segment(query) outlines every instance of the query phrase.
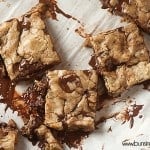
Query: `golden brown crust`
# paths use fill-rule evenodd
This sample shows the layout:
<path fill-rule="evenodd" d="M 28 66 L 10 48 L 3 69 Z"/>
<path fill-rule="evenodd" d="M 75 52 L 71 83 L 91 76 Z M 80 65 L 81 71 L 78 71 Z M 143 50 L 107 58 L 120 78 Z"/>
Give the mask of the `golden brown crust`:
<path fill-rule="evenodd" d="M 96 57 L 96 61 L 100 72 L 105 71 L 111 71 L 113 70 L 118 66 L 122 64 L 126 64 L 128 66 L 136 64 L 141 61 L 149 61 L 149 55 L 148 50 L 145 45 L 144 40 L 144 39 L 136 25 L 132 23 L 124 27 L 121 27 L 110 31 L 104 32 L 90 38 L 89 41 L 94 51 L 94 56 Z"/>
<path fill-rule="evenodd" d="M 94 50 L 94 54 L 90 62 L 90 65 L 100 73 L 103 77 L 104 78 L 106 87 L 110 95 L 116 95 L 114 96 L 121 94 L 124 90 L 129 88 L 130 87 L 143 81 L 150 79 L 149 70 L 149 53 L 144 42 L 144 39 L 139 30 L 135 24 L 132 23 L 124 27 L 118 28 L 117 29 L 101 33 L 88 39 L 89 42 Z"/>
<path fill-rule="evenodd" d="M 47 76 L 49 80 L 49 87 L 48 92 L 46 97 L 45 112 L 45 124 L 49 127 L 59 130 L 63 130 L 66 126 L 69 130 L 76 130 L 81 129 L 85 131 L 92 131 L 94 128 L 94 123 L 96 107 L 97 91 L 97 76 L 95 71 L 75 71 L 60 70 L 56 71 L 49 71 L 47 75 Z"/>
<path fill-rule="evenodd" d="M 57 53 L 54 49 L 50 35 L 46 32 L 46 27 L 41 15 L 38 11 L 36 11 L 29 14 L 25 15 L 19 19 L 13 19 L 0 25 L 0 53 L 4 61 L 8 74 L 12 80 L 14 79 L 23 77 L 26 78 L 32 74 L 40 70 L 42 71 L 43 69 L 52 67 L 55 64 L 59 63 L 60 59 Z"/>

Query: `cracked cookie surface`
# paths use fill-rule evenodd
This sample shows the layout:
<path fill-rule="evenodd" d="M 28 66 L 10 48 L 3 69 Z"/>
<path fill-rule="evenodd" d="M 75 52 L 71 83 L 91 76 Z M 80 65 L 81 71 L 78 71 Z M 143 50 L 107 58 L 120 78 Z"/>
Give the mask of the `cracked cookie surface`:
<path fill-rule="evenodd" d="M 34 12 L 23 16 L 19 19 L 13 19 L 4 23 L 3 22 L 0 26 L 0 53 L 4 61 L 9 77 L 13 80 L 17 78 L 29 78 L 30 76 L 34 76 L 37 72 L 38 71 L 42 71 L 51 67 L 60 62 L 60 59 L 57 53 L 54 49 L 50 35 L 47 33 L 45 24 L 40 13 L 37 11 Z"/>
<path fill-rule="evenodd" d="M 131 23 L 129 25 L 112 30 L 111 31 L 103 32 L 99 34 L 88 39 L 88 43 L 87 44 L 93 48 L 94 52 L 94 54 L 89 64 L 95 69 L 96 69 L 99 74 L 103 76 L 105 83 L 107 89 L 110 95 L 117 95 L 124 91 L 126 89 L 133 85 L 137 84 L 150 78 L 149 71 L 149 53 L 144 42 L 144 38 L 135 24 Z M 139 70 L 141 76 L 139 76 L 139 73 L 135 70 Z M 143 71 L 142 69 L 143 66 Z M 144 73 L 146 72 L 147 74 Z M 129 82 L 132 81 L 131 83 Z"/>
<path fill-rule="evenodd" d="M 96 108 L 97 92 L 97 84 L 98 80 L 97 75 L 95 71 L 75 71 L 59 70 L 57 71 L 50 71 L 47 73 L 47 77 L 49 80 L 49 86 L 48 91 L 46 96 L 45 113 L 45 125 L 51 128 L 53 128 L 57 130 L 62 130 L 66 129 L 71 130 L 77 130 L 90 131 L 94 130 L 94 124 Z"/>
<path fill-rule="evenodd" d="M 132 65 L 136 64 L 139 62 L 143 61 L 147 61 L 149 60 L 149 56 L 148 51 L 144 42 L 144 38 L 135 24 L 129 24 L 129 25 L 105 32 L 103 32 L 90 38 L 88 41 L 94 51 L 94 55 L 92 60 L 90 64 L 101 72 L 106 71 L 111 71 L 115 70 L 116 66 L 118 66 L 122 64 L 125 64 L 129 66 Z"/>
<path fill-rule="evenodd" d="M 132 19 L 145 31 L 149 33 L 150 33 L 150 1 L 148 0 L 130 0 L 132 1 L 126 0 L 100 0 L 102 3 L 102 8 L 109 8 L 109 10 L 113 13 L 114 13 L 118 15 L 130 17 Z"/>

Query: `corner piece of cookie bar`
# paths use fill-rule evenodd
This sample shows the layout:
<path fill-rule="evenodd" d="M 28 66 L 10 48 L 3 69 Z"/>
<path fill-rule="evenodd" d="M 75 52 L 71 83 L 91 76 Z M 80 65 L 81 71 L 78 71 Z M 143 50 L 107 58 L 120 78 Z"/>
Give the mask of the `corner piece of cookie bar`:
<path fill-rule="evenodd" d="M 43 72 L 44 71 L 52 67 L 60 62 L 60 58 L 54 48 L 51 37 L 47 32 L 45 23 L 40 12 L 36 11 L 32 12 L 26 14 L 19 18 L 15 18 L 5 22 L 0 25 L 0 54 L 2 57 L 4 61 L 8 74 L 12 81 L 13 80 L 24 79 L 29 78 Z"/>
<path fill-rule="evenodd" d="M 100 33 L 97 35 L 93 36 L 88 39 L 88 45 L 89 45 L 93 48 L 94 52 L 94 53 L 89 64 L 104 78 L 106 87 L 110 95 L 118 95 L 126 89 L 136 84 L 138 84 L 142 82 L 143 81 L 150 79 L 149 70 L 149 52 L 145 44 L 144 39 L 141 33 L 138 28 L 134 23 L 127 24 L 129 25 L 112 30 Z M 135 77 L 131 76 L 132 72 Z M 137 71 L 137 69 L 140 73 L 140 76 Z M 130 84 L 130 81 L 134 81 L 132 82 Z M 143 69 L 141 67 L 142 65 Z M 146 76 L 145 74 L 146 71 Z"/>
<path fill-rule="evenodd" d="M 128 66 L 136 64 L 142 61 L 149 61 L 149 53 L 147 48 L 144 42 L 144 40 L 143 36 L 136 25 L 132 23 L 122 27 L 112 30 L 100 33 L 96 35 L 89 38 L 88 40 L 89 46 L 90 44 L 94 51 L 94 54 L 90 62 L 90 65 L 94 68 L 100 72 L 107 71 L 111 71 L 115 70 L 117 66 L 124 64 Z"/>

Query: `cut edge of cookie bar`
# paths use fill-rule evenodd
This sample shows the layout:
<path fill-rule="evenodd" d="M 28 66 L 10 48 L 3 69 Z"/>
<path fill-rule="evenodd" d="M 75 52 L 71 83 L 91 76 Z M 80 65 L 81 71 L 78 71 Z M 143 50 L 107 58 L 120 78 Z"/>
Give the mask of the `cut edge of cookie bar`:
<path fill-rule="evenodd" d="M 54 71 L 50 71 L 47 73 L 47 77 L 49 80 L 49 85 L 48 91 L 46 96 L 45 113 L 45 119 L 44 124 L 49 127 L 58 130 L 66 130 L 71 131 L 78 130 L 82 130 L 86 132 L 91 131 L 95 129 L 95 115 L 96 111 L 97 93 L 97 86 L 98 78 L 96 73 L 97 72 L 93 70 L 91 71 L 87 70 L 81 71 L 61 70 L 58 70 Z"/>
<path fill-rule="evenodd" d="M 87 39 L 87 45 L 88 45 L 93 48 L 94 53 L 90 62 L 89 63 L 94 69 L 98 70 L 98 72 L 102 74 L 103 71 L 111 71 L 115 70 L 117 66 L 125 64 L 125 65 L 129 66 L 134 65 L 142 61 L 149 61 L 149 52 L 145 44 L 143 35 L 142 34 L 134 23 L 131 23 L 127 25 L 123 27 L 122 27 L 112 30 L 100 33 Z"/>
<path fill-rule="evenodd" d="M 41 13 L 42 12 L 37 11 L 33 10 L 35 11 L 26 14 L 19 18 L 15 18 L 5 22 L 0 25 L 0 54 L 2 57 L 4 61 L 9 77 L 13 80 L 25 78 L 29 78 L 38 74 L 42 72 L 47 69 L 51 68 L 55 65 L 59 63 L 60 63 L 60 58 L 58 54 L 55 50 L 53 45 L 51 36 L 47 33 L 45 21 Z"/>
<path fill-rule="evenodd" d="M 16 124 L 13 120 L 9 120 L 9 122 L 7 123 L 0 123 L 0 149 L 6 149 L 15 150 L 15 146 L 17 142 L 18 130 Z"/>
<path fill-rule="evenodd" d="M 54 137 L 54 133 L 52 132 L 50 128 L 46 127 L 43 123 L 44 122 L 45 106 L 45 98 L 47 91 L 48 86 L 47 88 L 48 81 L 45 76 L 40 80 L 35 80 L 33 84 L 23 93 L 21 97 L 17 97 L 14 103 L 15 103 L 15 107 L 19 114 L 23 119 L 24 123 L 24 125 L 21 129 L 21 133 L 24 137 L 28 138 L 28 140 L 32 142 L 33 145 L 35 145 L 36 143 L 40 143 L 38 145 L 41 149 L 54 150 L 52 149 L 61 150 L 63 149 L 61 143 Z"/>
<path fill-rule="evenodd" d="M 109 94 L 114 96 L 118 96 L 120 94 L 125 90 L 128 89 L 133 86 L 150 79 L 150 63 L 148 62 L 140 62 L 137 64 L 132 66 L 128 66 L 128 67 L 124 65 L 118 67 L 115 71 L 109 72 L 105 72 L 103 75 L 103 77 L 105 81 L 105 85 L 107 89 Z"/>
<path fill-rule="evenodd" d="M 145 31 L 145 32 L 150 33 L 150 2 L 147 0 L 142 0 L 144 1 L 138 0 L 131 0 L 133 1 L 125 0 L 100 0 L 102 4 L 102 9 L 107 9 L 112 13 L 116 15 L 122 16 L 123 17 L 128 21 L 134 21 L 139 27 Z"/>
<path fill-rule="evenodd" d="M 91 70 L 91 71 L 88 70 L 80 71 L 57 70 L 53 71 L 48 71 L 46 77 L 44 76 L 42 80 L 39 81 L 35 80 L 34 84 L 23 94 L 22 98 L 24 98 L 24 101 L 28 101 L 25 105 L 22 101 L 18 99 L 15 103 L 19 104 L 15 107 L 22 105 L 21 107 L 22 114 L 26 114 L 30 116 L 25 119 L 24 118 L 25 124 L 21 130 L 22 135 L 28 138 L 31 142 L 35 143 L 39 141 L 43 146 L 44 147 L 55 147 L 61 148 L 61 145 L 54 139 L 58 139 L 62 142 L 59 138 L 57 134 L 64 132 L 65 133 L 66 133 L 74 131 L 76 132 L 77 130 L 86 132 L 93 131 L 95 127 L 95 118 L 97 98 L 97 83 L 98 81 L 96 71 Z M 61 100 L 66 92 L 67 91 L 68 93 L 69 91 L 68 96 L 72 97 L 73 90 L 76 90 L 76 84 L 81 87 L 80 78 L 79 78 L 81 74 L 82 78 L 82 84 L 87 85 L 86 87 L 87 89 L 83 89 L 79 87 L 78 88 L 76 93 L 75 94 L 79 93 L 77 97 L 80 96 L 80 93 L 84 93 L 84 90 L 87 95 L 91 94 L 89 106 L 90 107 L 92 108 L 91 113 L 88 112 L 83 115 L 90 115 L 83 119 L 83 121 L 87 124 L 83 124 L 80 119 L 84 118 L 83 117 L 76 118 L 76 120 L 70 119 L 69 121 L 67 120 L 70 126 L 66 126 L 65 119 L 61 117 L 64 115 L 60 113 L 59 119 L 63 119 L 64 120 L 59 120 L 59 122 L 63 122 L 63 128 L 56 128 L 57 122 L 52 124 L 54 125 L 53 126 L 49 126 L 48 124 L 44 122 L 46 114 L 47 113 L 49 113 L 49 109 L 53 108 L 56 109 L 52 112 L 59 110 L 63 106 L 59 105 L 59 104 L 57 100 L 52 98 L 49 103 L 48 99 L 48 104 L 51 104 L 51 108 L 46 108 L 48 109 L 47 111 L 44 109 L 47 107 L 45 103 L 49 95 L 53 97 L 52 93 L 56 94 L 56 97 Z M 63 90 L 59 92 L 61 95 L 57 94 L 57 85 L 59 88 L 57 77 L 58 73 L 60 78 L 59 83 L 62 84 L 65 82 L 67 84 L 60 86 Z M 86 100 L 84 101 L 78 103 L 81 108 L 86 109 L 87 105 L 84 105 Z M 70 112 L 71 103 L 68 107 L 64 107 L 64 111 Z M 91 91 L 90 90 L 88 94 L 88 86 L 92 88 L 90 89 L 94 91 L 93 95 Z M 76 73 L 79 76 L 76 82 Z M 69 78 L 70 74 L 73 75 L 73 78 Z M 67 83 L 67 82 L 68 77 L 71 83 Z M 51 102 L 55 101 L 54 102 L 56 101 L 56 106 Z M 76 105 L 76 99 L 74 99 L 74 105 Z M 54 118 L 48 118 L 48 120 L 54 120 Z M 54 89 L 49 93 L 50 88 Z M 50 78 L 50 74 L 55 78 Z M 75 82 L 75 84 L 71 85 L 72 82 Z M 78 122 L 78 124 L 74 124 L 74 122 Z M 48 134 L 42 134 L 46 132 Z M 43 103 L 44 104 L 45 104 L 45 108 L 44 107 Z M 50 137 L 52 139 L 49 139 L 49 135 Z M 45 114 L 43 113 L 44 111 L 45 110 Z M 62 132 L 58 132 L 61 130 Z M 54 144 L 53 146 L 53 142 L 54 140 Z M 77 114 L 74 115 L 78 115 L 78 112 Z M 27 109 L 26 107 L 27 104 Z M 56 116 L 51 116 L 54 117 Z"/>

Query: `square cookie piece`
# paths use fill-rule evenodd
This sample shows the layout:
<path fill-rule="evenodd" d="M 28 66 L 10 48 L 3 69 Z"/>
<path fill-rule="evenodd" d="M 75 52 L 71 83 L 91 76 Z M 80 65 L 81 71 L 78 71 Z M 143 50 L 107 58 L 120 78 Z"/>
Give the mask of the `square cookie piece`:
<path fill-rule="evenodd" d="M 51 36 L 47 33 L 45 24 L 41 14 L 37 11 L 35 11 L 27 14 L 23 16 L 19 19 L 13 19 L 4 23 L 3 22 L 0 26 L 0 53 L 4 61 L 9 77 L 13 80 L 25 78 L 29 78 L 38 74 L 47 69 L 52 67 L 56 64 L 60 62 L 60 59 L 57 53 L 54 49 L 51 38 Z"/>
<path fill-rule="evenodd" d="M 7 123 L 9 124 L 4 123 L 0 123 L 0 149 L 3 150 L 15 150 L 15 146 L 17 138 L 18 132 L 15 122 L 12 120 L 11 120 Z"/>
<path fill-rule="evenodd" d="M 105 72 L 103 76 L 105 81 L 105 84 L 110 95 L 116 96 L 120 94 L 126 89 L 127 89 L 132 86 L 138 84 L 142 82 L 150 79 L 150 63 L 148 62 L 141 62 L 136 65 L 130 66 L 128 67 L 124 65 L 119 67 L 114 71 L 110 72 Z"/>
<path fill-rule="evenodd" d="M 103 6 L 101 7 L 104 8 L 104 9 L 108 7 L 111 12 L 121 16 L 129 17 L 134 21 L 145 31 L 149 33 L 150 33 L 150 1 L 148 0 L 117 0 L 101 0 Z"/>
<path fill-rule="evenodd" d="M 47 73 L 47 77 L 49 81 L 49 85 L 48 90 L 46 97 L 45 112 L 45 125 L 51 128 L 53 128 L 57 130 L 63 130 L 67 129 L 71 131 L 76 130 L 91 131 L 95 128 L 94 124 L 96 108 L 97 94 L 97 85 L 98 79 L 97 75 L 95 71 L 72 71 L 62 70 L 59 70 L 55 71 L 50 71 Z"/>
<path fill-rule="evenodd" d="M 105 71 L 112 71 L 116 69 L 118 65 L 119 66 L 123 64 L 130 66 L 138 63 L 142 61 L 149 61 L 149 55 L 148 50 L 145 45 L 143 37 L 138 28 L 135 24 L 131 23 L 126 26 L 115 29 L 110 31 L 104 32 L 103 32 L 88 39 L 87 44 L 93 48 L 94 50 L 94 54 L 90 62 L 90 65 L 95 69 L 102 73 Z"/>

